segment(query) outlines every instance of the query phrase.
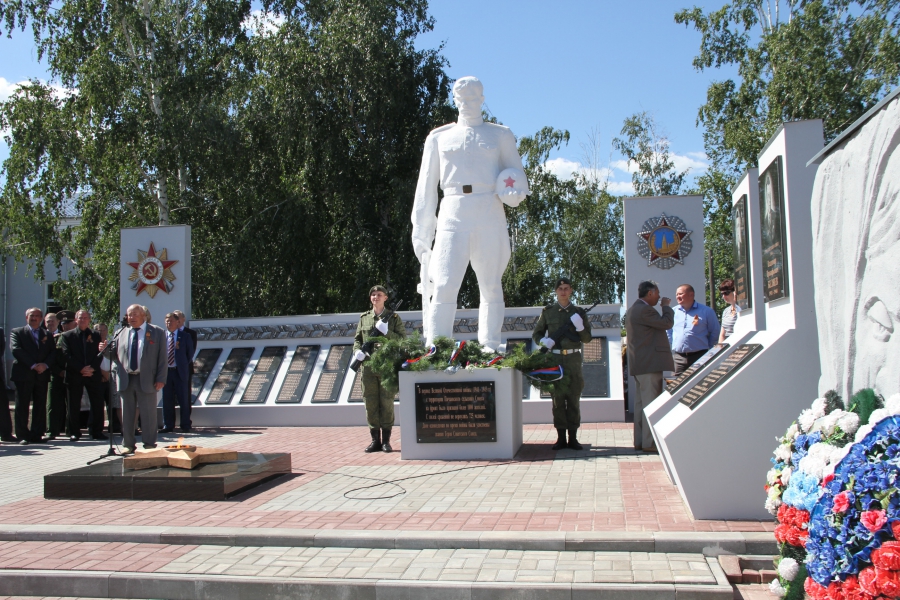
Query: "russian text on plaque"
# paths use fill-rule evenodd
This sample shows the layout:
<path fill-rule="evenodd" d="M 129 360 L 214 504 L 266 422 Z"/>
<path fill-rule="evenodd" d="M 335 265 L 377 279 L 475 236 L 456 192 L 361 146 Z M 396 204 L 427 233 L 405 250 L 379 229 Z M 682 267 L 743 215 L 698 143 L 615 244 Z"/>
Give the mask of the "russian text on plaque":
<path fill-rule="evenodd" d="M 476 381 L 455 383 L 447 382 L 419 383 L 415 385 L 416 420 L 417 442 L 422 443 L 458 443 L 497 442 L 496 405 L 494 381 Z"/>
<path fill-rule="evenodd" d="M 729 378 L 739 367 L 762 349 L 762 344 L 744 344 L 739 346 L 715 369 L 695 384 L 679 401 L 692 409 L 711 392 Z"/>

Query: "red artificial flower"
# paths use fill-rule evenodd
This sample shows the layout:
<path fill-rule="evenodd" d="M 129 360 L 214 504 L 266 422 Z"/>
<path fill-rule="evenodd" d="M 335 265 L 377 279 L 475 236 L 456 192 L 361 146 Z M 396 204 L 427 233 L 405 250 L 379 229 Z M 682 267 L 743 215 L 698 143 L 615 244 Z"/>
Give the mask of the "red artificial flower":
<path fill-rule="evenodd" d="M 858 582 L 861 589 L 867 594 L 876 598 L 880 593 L 877 582 L 877 576 L 875 568 L 871 567 L 867 567 L 860 572 L 858 576 Z"/>
<path fill-rule="evenodd" d="M 875 532 L 881 529 L 887 521 L 885 510 L 869 510 L 861 513 L 860 518 L 861 523 L 871 532 Z"/>
<path fill-rule="evenodd" d="M 849 491 L 843 491 L 834 497 L 834 500 L 832 510 L 835 513 L 843 513 L 847 511 L 850 505 L 849 496 Z"/>
<path fill-rule="evenodd" d="M 900 541 L 885 541 L 881 547 L 872 552 L 871 557 L 871 562 L 876 568 L 886 570 L 900 571 Z"/>
<path fill-rule="evenodd" d="M 782 504 L 778 510 L 777 517 L 780 523 L 797 528 L 803 528 L 804 525 L 809 522 L 810 516 L 808 511 L 790 506 L 786 504 Z"/>
<path fill-rule="evenodd" d="M 796 527 L 791 527 L 788 532 L 787 537 L 788 543 L 794 546 L 805 547 L 809 532 L 806 530 L 800 529 Z"/>
<path fill-rule="evenodd" d="M 777 526 L 774 531 L 774 535 L 776 539 L 779 543 L 783 543 L 786 541 L 788 532 L 790 529 L 790 525 L 782 523 Z"/>
<path fill-rule="evenodd" d="M 893 536 L 896 540 L 900 540 L 900 520 L 896 520 L 891 523 L 891 525 Z"/>
<path fill-rule="evenodd" d="M 826 475 L 825 476 L 822 481 L 822 487 L 824 487 L 831 482 L 834 478 L 834 475 L 835 474 L 831 473 Z"/>
<path fill-rule="evenodd" d="M 876 582 L 880 593 L 889 598 L 895 598 L 900 597 L 900 572 L 891 570 L 885 570 L 876 568 Z"/>
<path fill-rule="evenodd" d="M 827 589 L 814 581 L 811 577 L 807 577 L 804 583 L 804 590 L 812 600 L 827 600 Z"/>
<path fill-rule="evenodd" d="M 862 590 L 856 576 L 850 574 L 841 586 L 841 590 L 845 599 L 848 600 L 872 600 L 874 597 L 866 593 Z"/>

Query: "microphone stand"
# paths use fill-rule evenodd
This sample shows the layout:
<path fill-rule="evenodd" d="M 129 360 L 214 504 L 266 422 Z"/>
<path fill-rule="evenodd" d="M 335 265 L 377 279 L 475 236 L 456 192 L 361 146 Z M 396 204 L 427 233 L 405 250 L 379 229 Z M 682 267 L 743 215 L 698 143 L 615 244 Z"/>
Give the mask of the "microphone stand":
<path fill-rule="evenodd" d="M 110 371 L 108 384 L 109 390 L 109 404 L 107 408 L 109 415 L 108 423 L 109 445 L 107 452 L 99 457 L 88 462 L 85 464 L 90 465 L 103 459 L 117 456 L 121 456 L 116 450 L 114 446 L 113 417 L 114 408 L 113 403 L 114 392 L 113 389 L 113 357 L 117 354 L 118 344 L 118 336 L 122 332 L 126 325 L 126 320 L 118 323 L 118 327 L 112 336 L 108 337 L 109 342 L 107 347 L 102 354 L 109 352 Z M 124 433 L 124 423 L 120 423 L 120 427 Z"/>

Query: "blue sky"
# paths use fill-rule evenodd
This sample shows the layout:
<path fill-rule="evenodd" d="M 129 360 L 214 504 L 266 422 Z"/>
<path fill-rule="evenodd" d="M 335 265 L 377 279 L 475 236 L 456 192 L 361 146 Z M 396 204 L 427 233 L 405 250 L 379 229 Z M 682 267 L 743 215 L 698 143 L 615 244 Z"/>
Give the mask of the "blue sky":
<path fill-rule="evenodd" d="M 583 146 L 596 138 L 602 172 L 609 175 L 611 192 L 629 193 L 631 179 L 626 166 L 611 149 L 611 138 L 617 135 L 625 118 L 640 110 L 650 111 L 669 139 L 679 168 L 692 168 L 692 174 L 702 173 L 706 160 L 703 151 L 702 131 L 696 127 L 697 109 L 704 101 L 709 82 L 734 76 L 732 71 L 697 72 L 690 64 L 699 47 L 699 33 L 674 22 L 673 15 L 678 9 L 696 4 L 707 10 L 720 8 L 726 1 L 632 0 L 623 3 L 597 0 L 561 0 L 553 2 L 530 0 L 430 0 L 430 12 L 436 21 L 434 31 L 419 38 L 417 45 L 424 48 L 446 43 L 443 52 L 449 63 L 448 73 L 453 78 L 472 74 L 483 80 L 487 105 L 492 113 L 519 136 L 529 135 L 546 126 L 570 130 L 572 142 L 553 156 L 550 165 L 559 175 L 566 175 L 586 161 Z M 45 66 L 38 62 L 30 30 L 14 31 L 12 39 L 0 38 L 0 100 L 7 98 L 17 82 L 30 78 L 48 79 Z M 0 141 L 0 161 L 8 156 L 7 146 Z"/>

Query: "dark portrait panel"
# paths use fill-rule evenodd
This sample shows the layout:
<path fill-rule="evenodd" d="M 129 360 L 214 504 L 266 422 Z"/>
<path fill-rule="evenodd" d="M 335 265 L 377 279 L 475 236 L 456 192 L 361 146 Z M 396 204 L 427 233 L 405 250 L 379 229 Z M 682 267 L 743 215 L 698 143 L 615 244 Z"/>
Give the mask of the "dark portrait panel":
<path fill-rule="evenodd" d="M 783 192 L 782 157 L 778 156 L 759 176 L 759 193 L 760 203 L 764 296 L 766 302 L 789 296 L 785 240 L 785 216 Z"/>
<path fill-rule="evenodd" d="M 743 310 L 752 307 L 750 269 L 748 223 L 747 219 L 748 213 L 747 205 L 748 199 L 746 193 L 734 204 L 732 213 L 733 223 L 734 278 L 737 305 Z"/>

